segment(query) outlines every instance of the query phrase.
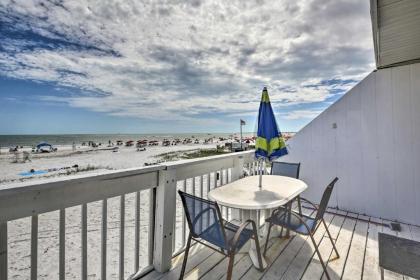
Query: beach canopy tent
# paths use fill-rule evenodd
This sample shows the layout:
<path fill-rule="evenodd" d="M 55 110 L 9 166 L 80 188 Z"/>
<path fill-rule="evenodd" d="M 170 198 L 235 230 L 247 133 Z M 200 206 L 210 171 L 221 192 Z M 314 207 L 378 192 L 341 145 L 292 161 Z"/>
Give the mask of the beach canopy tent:
<path fill-rule="evenodd" d="M 49 151 L 54 151 L 54 149 L 52 145 L 46 142 L 43 142 L 39 143 L 36 147 L 38 151 L 48 152 Z"/>
<path fill-rule="evenodd" d="M 257 124 L 258 124 L 257 136 L 255 148 L 255 157 L 259 160 L 260 166 L 260 186 L 261 188 L 262 172 L 262 163 L 266 158 L 270 161 L 282 156 L 288 154 L 285 142 L 278 128 L 277 124 L 271 105 L 267 89 L 268 88 L 264 87 L 262 93 L 259 111 Z"/>
<path fill-rule="evenodd" d="M 40 143 L 35 147 L 38 149 L 42 148 L 43 147 L 49 148 L 48 147 L 52 149 L 53 147 L 52 145 L 46 142 L 42 142 Z"/>

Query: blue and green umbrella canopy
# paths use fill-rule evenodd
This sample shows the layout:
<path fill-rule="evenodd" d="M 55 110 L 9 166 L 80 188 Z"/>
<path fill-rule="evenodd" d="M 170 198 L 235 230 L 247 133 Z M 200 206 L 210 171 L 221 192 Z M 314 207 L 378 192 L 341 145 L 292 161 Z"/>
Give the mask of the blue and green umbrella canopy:
<path fill-rule="evenodd" d="M 271 161 L 288 153 L 284 140 L 278 128 L 273 111 L 271 105 L 267 89 L 265 86 L 262 93 L 258 117 L 258 127 L 256 143 L 255 148 L 255 155 L 258 159 L 262 158 L 266 158 Z"/>

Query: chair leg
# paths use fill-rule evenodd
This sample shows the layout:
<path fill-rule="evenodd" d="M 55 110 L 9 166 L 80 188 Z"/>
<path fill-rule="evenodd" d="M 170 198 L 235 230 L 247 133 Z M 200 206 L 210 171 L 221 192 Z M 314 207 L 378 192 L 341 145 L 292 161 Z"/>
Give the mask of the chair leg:
<path fill-rule="evenodd" d="M 287 224 L 290 224 L 291 220 L 292 203 L 292 201 L 288 203 L 286 207 L 289 214 L 287 216 Z M 289 238 L 290 236 L 290 229 L 288 228 L 286 228 L 286 238 Z"/>
<path fill-rule="evenodd" d="M 327 233 L 332 244 L 337 257 L 336 257 L 337 259 L 341 257 L 340 256 L 337 249 L 334 241 L 332 237 L 326 224 L 324 219 L 322 219 L 322 221 L 326 230 Z"/>
<path fill-rule="evenodd" d="M 190 232 L 188 239 L 186 247 L 184 253 L 184 257 L 181 271 L 179 279 L 182 280 L 184 276 L 186 266 L 188 257 L 188 255 L 191 243 L 192 236 Z"/>
<path fill-rule="evenodd" d="M 231 280 L 232 276 L 233 268 L 235 253 L 234 251 L 229 253 L 229 261 L 227 275 L 226 280 Z"/>
<path fill-rule="evenodd" d="M 330 280 L 331 279 L 326 268 L 324 261 L 323 262 L 322 257 L 319 251 L 318 245 L 317 245 L 315 240 L 312 234 L 310 234 L 310 237 L 315 248 L 317 254 L 319 258 L 319 260 L 322 266 L 326 276 L 328 280 Z"/>
<path fill-rule="evenodd" d="M 302 210 L 300 196 L 297 196 L 298 210 L 300 215 L 302 215 Z"/>
<path fill-rule="evenodd" d="M 270 222 L 269 225 L 267 233 L 266 240 L 264 247 L 264 251 L 263 255 L 265 256 L 266 254 L 268 243 L 271 230 L 271 229 L 273 225 L 274 224 Z"/>

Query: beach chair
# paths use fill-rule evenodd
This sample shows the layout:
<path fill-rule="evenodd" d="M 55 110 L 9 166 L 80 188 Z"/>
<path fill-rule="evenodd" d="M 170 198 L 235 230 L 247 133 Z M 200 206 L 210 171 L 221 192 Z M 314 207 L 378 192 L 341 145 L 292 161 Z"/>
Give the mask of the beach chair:
<path fill-rule="evenodd" d="M 271 229 L 273 225 L 277 225 L 293 231 L 299 234 L 310 236 L 310 238 L 314 246 L 320 262 L 327 278 L 327 279 L 331 279 L 328 273 L 324 262 L 319 251 L 318 246 L 313 236 L 314 234 L 322 223 L 325 228 L 337 257 L 335 258 L 339 258 L 339 254 L 334 242 L 323 217 L 327 208 L 329 200 L 335 184 L 338 180 L 337 176 L 326 188 L 324 192 L 319 206 L 317 206 L 308 200 L 303 198 L 301 199 L 305 202 L 310 204 L 316 211 L 316 215 L 314 218 L 294 211 L 289 207 L 281 207 L 274 210 L 271 216 L 266 220 L 269 224 L 264 251 L 264 255 L 266 254 L 267 246 Z"/>
<path fill-rule="evenodd" d="M 300 167 L 300 163 L 292 163 L 284 162 L 274 161 L 272 162 L 271 173 L 269 174 L 274 175 L 286 176 L 289 177 L 299 179 Z M 300 215 L 302 213 L 301 206 L 301 201 L 300 196 L 297 196 L 296 199 L 298 206 L 299 211 Z"/>
<path fill-rule="evenodd" d="M 178 192 L 181 198 L 190 232 L 185 250 L 183 263 L 179 279 L 183 279 L 189 251 L 192 239 L 228 257 L 229 261 L 226 279 L 231 280 L 235 255 L 245 243 L 249 241 L 251 238 L 255 240 L 260 270 L 263 271 L 263 266 L 256 225 L 254 221 L 248 220 L 238 226 L 231 223 L 223 219 L 217 202 L 214 202 L 191 195 L 181 191 Z"/>

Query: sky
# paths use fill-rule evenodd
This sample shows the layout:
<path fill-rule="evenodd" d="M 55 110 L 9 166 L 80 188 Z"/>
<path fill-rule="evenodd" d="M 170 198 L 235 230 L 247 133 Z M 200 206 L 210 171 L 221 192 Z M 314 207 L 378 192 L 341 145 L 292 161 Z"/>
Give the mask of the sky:
<path fill-rule="evenodd" d="M 228 0 L 132 0 L 60 1 L 0 0 L 0 134 L 115 133 L 235 132 L 239 130 L 239 119 L 247 121 L 243 131 L 254 131 L 262 88 L 267 87 L 280 129 L 284 131 L 297 131 L 337 100 L 375 68 L 369 6 L 369 0 Z"/>

